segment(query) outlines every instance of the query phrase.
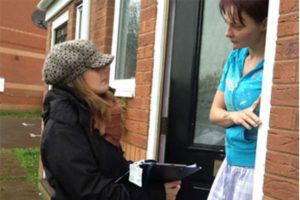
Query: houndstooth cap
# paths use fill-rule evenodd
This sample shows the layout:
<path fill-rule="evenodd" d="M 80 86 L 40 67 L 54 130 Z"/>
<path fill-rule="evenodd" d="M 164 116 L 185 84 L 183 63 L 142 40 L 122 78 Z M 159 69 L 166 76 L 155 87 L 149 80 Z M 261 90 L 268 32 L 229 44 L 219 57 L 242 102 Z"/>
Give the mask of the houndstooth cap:
<path fill-rule="evenodd" d="M 108 65 L 112 63 L 114 56 L 107 54 L 103 54 L 97 50 L 96 46 L 91 42 L 87 40 L 70 40 L 56 45 L 51 49 L 46 58 L 43 66 L 43 70 L 42 74 L 43 80 L 46 84 L 50 84 L 54 85 L 61 84 L 66 84 L 77 78 L 81 74 L 87 70 L 91 68 L 100 68 Z"/>

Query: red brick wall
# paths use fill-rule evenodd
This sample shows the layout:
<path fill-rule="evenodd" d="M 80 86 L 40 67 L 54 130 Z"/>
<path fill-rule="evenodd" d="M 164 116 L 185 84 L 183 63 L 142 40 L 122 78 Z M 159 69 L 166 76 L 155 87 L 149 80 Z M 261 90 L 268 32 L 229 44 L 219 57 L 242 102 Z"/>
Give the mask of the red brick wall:
<path fill-rule="evenodd" d="M 264 199 L 273 200 L 299 200 L 299 76 L 298 78 L 299 70 L 299 19 L 298 0 L 281 0 L 280 7 L 280 13 L 278 29 L 278 36 L 275 61 L 271 102 L 270 127 L 268 138 L 268 147 L 266 165 L 266 171 L 264 183 Z"/>
<path fill-rule="evenodd" d="M 129 159 L 133 160 L 137 160 L 144 159 L 146 151 L 147 146 L 148 130 L 149 124 L 150 102 L 150 98 L 152 79 L 153 67 L 154 45 L 155 28 L 156 14 L 156 0 L 142 0 L 141 3 L 140 19 L 138 43 L 137 55 L 136 72 L 136 84 L 135 97 L 132 99 L 128 99 L 127 104 L 127 110 L 125 124 L 127 131 L 124 138 L 124 144 L 125 156 Z"/>
<path fill-rule="evenodd" d="M 135 97 L 131 99 L 119 99 L 126 104 L 126 110 L 124 118 L 124 121 L 126 132 L 123 138 L 122 146 L 125 152 L 125 156 L 127 159 L 136 160 L 144 159 L 146 153 L 148 129 L 151 85 L 153 61 L 153 53 L 156 10 L 156 0 L 145 1 L 141 1 L 140 22 L 137 56 L 136 75 L 136 86 Z M 91 10 L 90 39 L 96 44 L 100 51 L 107 53 L 111 53 L 114 11 L 114 0 L 93 0 Z"/>
<path fill-rule="evenodd" d="M 106 53 L 111 53 L 112 39 L 113 26 L 114 8 L 114 0 L 92 0 L 91 13 L 90 35 L 90 38 L 96 45 L 101 52 Z"/>
<path fill-rule="evenodd" d="M 8 1 L 0 1 L 0 77 L 5 78 L 5 88 L 3 93 L 0 93 L 0 110 L 41 110 L 43 91 L 45 88 L 41 79 L 41 70 L 45 54 L 46 34 L 46 30 L 37 28 L 31 20 L 31 16 L 34 11 L 39 0 L 29 0 L 25 1 L 13 0 Z"/>

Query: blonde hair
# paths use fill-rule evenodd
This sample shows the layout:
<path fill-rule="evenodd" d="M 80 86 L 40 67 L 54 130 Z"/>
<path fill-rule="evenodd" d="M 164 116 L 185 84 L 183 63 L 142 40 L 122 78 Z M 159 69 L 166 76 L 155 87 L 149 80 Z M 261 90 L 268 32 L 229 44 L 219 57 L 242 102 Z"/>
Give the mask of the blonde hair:
<path fill-rule="evenodd" d="M 82 76 L 81 75 L 76 78 L 76 79 L 72 81 L 71 86 L 75 89 L 88 105 L 89 106 L 90 116 L 90 120 L 91 118 L 90 124 L 91 128 L 97 128 L 103 134 L 107 123 L 110 119 L 110 112 L 108 108 L 111 102 L 116 102 L 116 100 L 112 93 L 108 91 L 100 95 L 96 94 L 95 92 L 91 90 L 84 80 Z"/>

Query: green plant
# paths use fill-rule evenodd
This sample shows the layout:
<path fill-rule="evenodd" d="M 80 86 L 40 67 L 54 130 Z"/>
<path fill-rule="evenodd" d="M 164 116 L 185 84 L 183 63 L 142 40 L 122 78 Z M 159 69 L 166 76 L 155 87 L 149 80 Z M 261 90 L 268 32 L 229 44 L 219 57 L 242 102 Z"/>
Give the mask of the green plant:
<path fill-rule="evenodd" d="M 0 111 L 0 116 L 8 116 L 12 117 L 25 118 L 33 118 L 40 117 L 41 115 L 41 111 Z"/>
<path fill-rule="evenodd" d="M 39 148 L 13 148 L 15 149 L 11 149 L 11 150 L 20 162 L 22 167 L 26 170 L 27 174 L 27 179 L 31 181 L 36 185 L 38 184 L 38 169 L 39 157 L 40 151 L 39 153 Z"/>

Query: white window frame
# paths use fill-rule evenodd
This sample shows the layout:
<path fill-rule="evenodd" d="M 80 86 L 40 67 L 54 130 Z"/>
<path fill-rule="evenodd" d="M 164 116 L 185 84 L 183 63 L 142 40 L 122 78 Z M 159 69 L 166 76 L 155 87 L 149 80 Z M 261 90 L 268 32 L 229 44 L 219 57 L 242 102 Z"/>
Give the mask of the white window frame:
<path fill-rule="evenodd" d="M 116 64 L 115 58 L 114 60 L 110 66 L 110 86 L 116 89 L 115 96 L 122 97 L 130 97 L 128 98 L 134 97 L 135 93 L 135 78 L 127 79 L 120 79 L 116 80 L 115 78 Z M 120 8 L 120 4 L 122 0 L 115 0 L 114 19 L 113 29 L 112 48 L 112 53 L 115 57 L 116 59 L 117 49 L 118 38 L 119 26 Z"/>
<path fill-rule="evenodd" d="M 83 39 L 87 40 L 89 39 L 90 23 L 90 16 L 91 0 L 84 0 L 79 4 L 77 5 L 76 10 L 76 26 L 75 35 L 75 39 Z"/>
<path fill-rule="evenodd" d="M 0 77 L 0 93 L 3 93 L 5 89 L 5 78 L 4 77 Z"/>
<path fill-rule="evenodd" d="M 75 35 L 75 39 L 81 39 L 83 34 L 82 30 L 83 22 L 83 5 L 81 2 L 80 4 L 76 6 L 76 26 Z"/>
<path fill-rule="evenodd" d="M 61 15 L 55 20 L 53 21 L 51 31 L 51 46 L 53 46 L 55 41 L 55 34 L 56 34 L 55 30 L 60 26 L 68 21 L 69 17 L 69 12 L 67 11 Z"/>

